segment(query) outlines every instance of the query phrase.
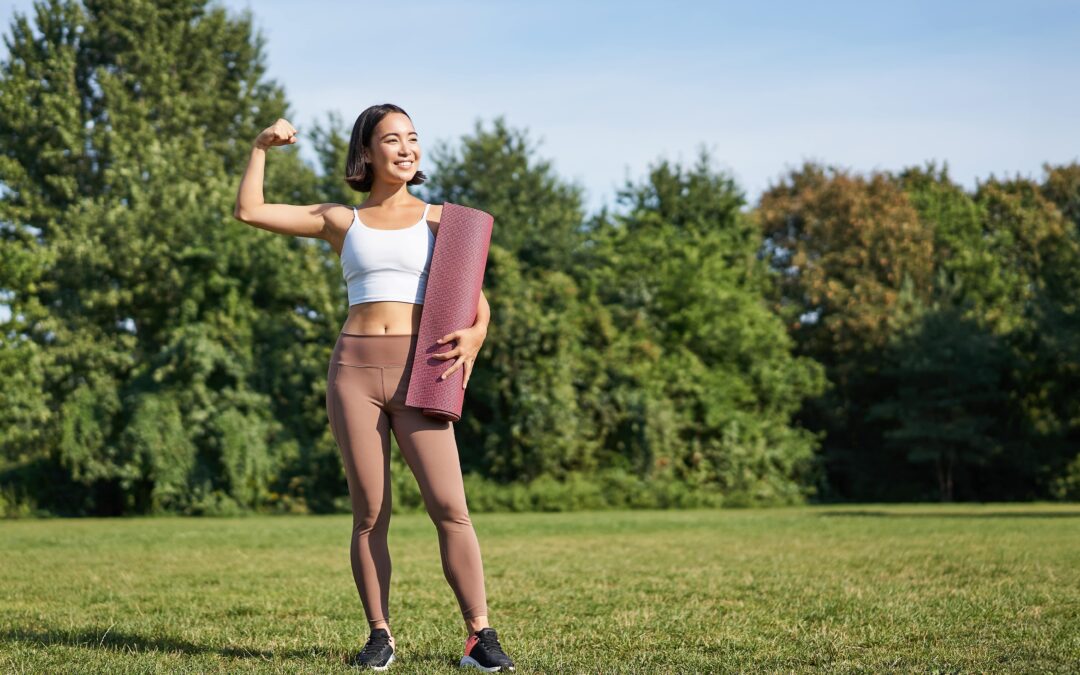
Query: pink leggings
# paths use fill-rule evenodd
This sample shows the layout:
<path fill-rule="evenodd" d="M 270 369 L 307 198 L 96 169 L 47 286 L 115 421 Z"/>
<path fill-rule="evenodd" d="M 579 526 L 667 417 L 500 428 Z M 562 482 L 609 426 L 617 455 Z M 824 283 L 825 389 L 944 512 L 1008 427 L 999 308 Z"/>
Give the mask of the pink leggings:
<path fill-rule="evenodd" d="M 468 512 L 453 422 L 436 420 L 405 404 L 417 334 L 384 334 L 364 335 L 341 332 L 332 354 L 327 377 L 326 406 L 330 427 L 341 453 L 349 489 L 353 518 L 350 552 L 353 575 L 370 627 L 381 621 L 389 622 L 389 596 L 391 564 L 387 538 L 391 509 L 390 467 L 390 434 L 391 427 L 404 458 L 418 482 L 427 511 L 438 532 L 444 576 L 455 593 L 464 618 L 487 615 L 483 568 L 478 540 Z M 447 369 L 454 362 L 445 360 Z"/>

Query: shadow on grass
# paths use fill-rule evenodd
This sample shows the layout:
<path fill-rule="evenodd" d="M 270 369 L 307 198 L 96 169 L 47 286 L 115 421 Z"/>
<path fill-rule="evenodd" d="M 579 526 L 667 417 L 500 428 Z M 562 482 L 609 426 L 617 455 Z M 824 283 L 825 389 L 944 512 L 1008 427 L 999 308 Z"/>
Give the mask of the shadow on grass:
<path fill-rule="evenodd" d="M 875 510 L 867 510 L 835 510 L 816 514 L 823 517 L 847 516 L 906 518 L 918 518 L 922 517 L 931 518 L 1075 518 L 1080 517 L 1080 511 L 1014 511 L 962 512 L 936 511 L 918 512 Z"/>
<path fill-rule="evenodd" d="M 164 653 L 181 653 L 191 655 L 216 654 L 226 658 L 257 659 L 269 662 L 280 659 L 295 660 L 323 659 L 343 665 L 359 650 L 359 646 L 346 654 L 344 650 L 313 646 L 307 649 L 254 650 L 241 647 L 213 647 L 168 637 L 152 637 L 112 630 L 108 627 L 42 631 L 11 629 L 0 631 L 0 644 L 20 642 L 35 646 L 61 645 L 96 650 L 114 651 L 121 655 L 129 651 L 138 652 L 158 651 Z M 457 659 L 448 657 L 445 652 L 436 653 L 428 650 L 410 650 L 405 657 L 416 665 L 428 664 L 432 668 L 445 665 L 457 666 Z M 394 661 L 399 661 L 402 657 L 400 648 Z"/>
<path fill-rule="evenodd" d="M 0 642 L 21 642 L 37 645 L 59 645 L 121 651 L 125 648 L 136 651 L 178 652 L 188 654 L 204 654 L 217 653 L 227 657 L 271 659 L 275 656 L 273 651 L 259 651 L 230 647 L 216 648 L 167 637 L 150 637 L 113 630 L 107 627 L 70 630 L 60 629 L 44 631 L 10 629 L 0 632 Z M 293 658 L 315 655 L 330 655 L 326 650 L 313 649 L 309 650 L 291 650 L 277 655 Z"/>

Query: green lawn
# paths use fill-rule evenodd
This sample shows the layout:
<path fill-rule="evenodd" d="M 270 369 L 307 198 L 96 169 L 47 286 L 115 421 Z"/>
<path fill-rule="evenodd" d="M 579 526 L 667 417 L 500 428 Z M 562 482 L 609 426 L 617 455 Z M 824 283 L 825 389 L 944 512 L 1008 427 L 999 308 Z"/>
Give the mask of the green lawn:
<path fill-rule="evenodd" d="M 473 514 L 485 565 L 491 622 L 520 673 L 789 672 L 1080 672 L 1080 505 L 930 505 L 906 506 L 856 505 L 755 510 Z M 344 659 L 366 640 L 367 628 L 348 564 L 349 515 L 201 519 L 66 519 L 0 522 L 0 672 L 349 672 Z M 400 514 L 391 519 L 390 544 L 394 562 L 390 612 L 399 652 L 388 672 L 455 673 L 466 633 L 452 592 L 442 576 L 435 528 L 424 514 Z"/>

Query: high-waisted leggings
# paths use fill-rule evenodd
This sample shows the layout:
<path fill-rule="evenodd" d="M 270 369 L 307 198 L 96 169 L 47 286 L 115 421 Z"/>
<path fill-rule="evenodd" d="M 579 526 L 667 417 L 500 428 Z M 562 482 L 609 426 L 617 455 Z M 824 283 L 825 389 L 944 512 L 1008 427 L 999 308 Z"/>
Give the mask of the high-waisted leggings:
<path fill-rule="evenodd" d="M 391 564 L 387 538 L 391 507 L 390 466 L 391 428 L 406 462 L 418 482 L 427 511 L 437 530 L 444 575 L 457 597 L 463 618 L 487 615 L 483 568 L 478 540 L 468 512 L 458 451 L 452 422 L 428 417 L 419 409 L 405 405 L 417 334 L 382 334 L 364 335 L 341 332 L 331 356 L 327 377 L 326 406 L 331 429 L 341 453 L 349 489 L 353 519 L 350 552 L 353 577 L 370 627 L 381 621 L 390 622 L 389 599 Z M 443 361 L 448 369 L 453 359 Z"/>

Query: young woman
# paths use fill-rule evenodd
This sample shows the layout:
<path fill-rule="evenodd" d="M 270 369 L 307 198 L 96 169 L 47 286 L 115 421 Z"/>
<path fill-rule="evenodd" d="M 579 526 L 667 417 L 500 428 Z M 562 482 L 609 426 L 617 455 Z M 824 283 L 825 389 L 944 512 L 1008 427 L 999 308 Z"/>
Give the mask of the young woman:
<path fill-rule="evenodd" d="M 276 233 L 325 239 L 339 257 L 348 291 L 349 311 L 331 357 L 327 377 L 326 400 L 328 420 L 344 464 L 353 514 L 350 554 L 353 575 L 371 631 L 365 647 L 354 657 L 355 664 L 383 671 L 394 660 L 395 642 L 390 632 L 388 603 L 391 572 L 387 535 L 391 512 L 390 465 L 390 430 L 421 489 L 426 509 L 437 529 L 445 578 L 456 594 L 468 634 L 459 665 L 489 671 L 514 670 L 514 664 L 502 649 L 495 630 L 489 626 L 480 547 L 468 512 L 453 424 L 423 415 L 420 409 L 405 405 L 430 264 L 443 206 L 426 204 L 406 189 L 427 179 L 419 169 L 421 147 L 410 117 L 398 106 L 383 103 L 363 110 L 353 126 L 345 169 L 346 184 L 369 197 L 357 208 L 331 203 L 306 205 L 266 204 L 263 200 L 264 155 L 269 147 L 296 143 L 296 129 L 283 118 L 257 135 L 240 187 L 234 216 L 245 223 Z M 456 342 L 454 349 L 435 356 L 454 361 L 443 373 L 443 378 L 464 367 L 463 386 L 467 384 L 476 356 L 485 338 L 491 311 L 482 292 L 474 325 L 443 335 L 439 343 Z"/>

